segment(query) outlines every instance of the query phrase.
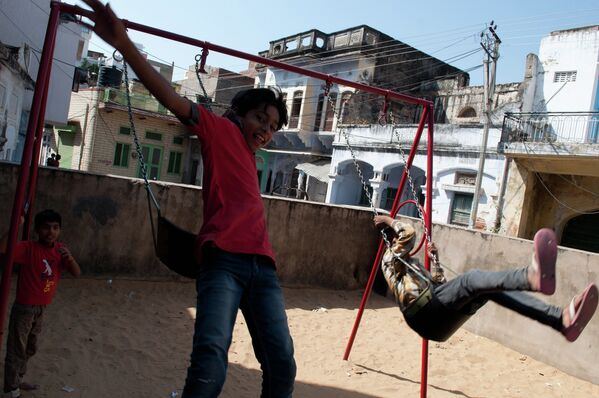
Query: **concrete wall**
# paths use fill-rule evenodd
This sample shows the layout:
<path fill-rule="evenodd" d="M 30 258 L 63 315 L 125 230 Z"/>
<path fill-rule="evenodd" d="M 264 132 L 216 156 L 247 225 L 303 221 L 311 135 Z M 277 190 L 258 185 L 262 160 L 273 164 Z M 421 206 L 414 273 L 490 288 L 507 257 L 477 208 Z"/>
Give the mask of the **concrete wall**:
<path fill-rule="evenodd" d="M 63 214 L 63 237 L 81 263 L 84 273 L 109 276 L 166 277 L 172 275 L 154 258 L 145 191 L 140 180 L 41 168 L 35 210 L 51 207 Z M 371 225 L 372 213 L 364 209 L 319 204 L 293 200 L 264 197 L 271 239 L 278 257 L 279 274 L 284 285 L 302 286 L 307 285 L 338 289 L 358 289 L 364 286 L 377 249 L 377 234 Z M 599 375 L 596 370 L 596 358 L 599 354 L 599 315 L 594 318 L 579 341 L 570 345 L 555 331 L 490 303 L 467 323 L 466 328 L 594 383 L 599 383 Z M 531 241 L 478 232 L 436 223 L 433 236 L 442 254 L 442 262 L 458 273 L 474 267 L 490 270 L 497 270 L 529 264 L 532 247 Z M 559 248 L 558 287 L 555 295 L 542 298 L 554 304 L 562 305 L 590 282 L 599 282 L 599 255 Z M 196 187 L 172 184 L 152 184 L 166 216 L 185 229 L 197 230 L 201 221 L 201 190 Z M 0 164 L 0 212 L 6 216 L 0 218 L 0 229 L 6 231 L 19 169 L 11 164 Z"/>

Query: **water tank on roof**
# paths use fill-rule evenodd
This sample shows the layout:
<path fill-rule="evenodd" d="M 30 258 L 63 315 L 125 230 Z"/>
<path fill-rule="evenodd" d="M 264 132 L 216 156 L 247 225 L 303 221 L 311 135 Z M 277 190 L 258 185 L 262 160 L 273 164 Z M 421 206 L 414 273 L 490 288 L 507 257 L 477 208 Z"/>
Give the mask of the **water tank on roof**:
<path fill-rule="evenodd" d="M 106 66 L 101 66 L 99 72 L 98 85 L 102 87 L 116 87 L 116 88 L 120 87 L 122 79 L 122 70 L 121 70 L 115 66 L 108 67 Z"/>

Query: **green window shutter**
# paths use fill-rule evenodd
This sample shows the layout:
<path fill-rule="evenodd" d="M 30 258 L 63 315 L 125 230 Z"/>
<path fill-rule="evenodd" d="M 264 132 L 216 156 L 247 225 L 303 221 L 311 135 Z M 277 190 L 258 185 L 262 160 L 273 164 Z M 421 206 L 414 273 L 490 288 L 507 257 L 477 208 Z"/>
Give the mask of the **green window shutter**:
<path fill-rule="evenodd" d="M 146 139 L 149 139 L 158 141 L 162 141 L 162 135 L 163 134 L 154 132 L 148 131 L 146 131 L 146 136 L 145 134 Z"/>
<path fill-rule="evenodd" d="M 169 155 L 169 160 L 167 172 L 171 174 L 180 174 L 181 170 L 181 166 L 182 154 L 181 152 L 171 151 Z"/>
<path fill-rule="evenodd" d="M 113 166 L 128 167 L 128 163 L 130 148 L 130 144 L 116 143 L 115 151 L 114 156 L 113 162 Z"/>
<path fill-rule="evenodd" d="M 180 153 L 177 153 L 175 167 L 176 172 L 178 175 L 181 171 L 181 167 L 182 153 L 178 152 Z"/>
<path fill-rule="evenodd" d="M 115 166 L 119 166 L 121 157 L 122 147 L 123 144 L 119 143 L 116 143 L 115 153 L 114 154 L 113 165 Z"/>
<path fill-rule="evenodd" d="M 451 216 L 450 223 L 453 224 L 467 226 L 469 223 L 470 216 L 472 203 L 473 199 L 473 195 L 468 193 L 455 193 L 452 203 Z"/>

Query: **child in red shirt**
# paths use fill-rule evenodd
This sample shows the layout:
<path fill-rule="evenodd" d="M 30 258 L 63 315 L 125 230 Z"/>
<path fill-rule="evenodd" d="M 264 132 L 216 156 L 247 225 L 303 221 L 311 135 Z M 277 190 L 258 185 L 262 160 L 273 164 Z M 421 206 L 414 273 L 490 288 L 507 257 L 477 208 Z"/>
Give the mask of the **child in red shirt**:
<path fill-rule="evenodd" d="M 258 184 L 255 152 L 269 143 L 274 133 L 287 123 L 287 110 L 281 96 L 266 88 L 251 89 L 238 93 L 232 100 L 231 107 L 223 117 L 217 116 L 177 94 L 170 85 L 142 56 L 128 37 L 122 23 L 108 6 L 93 0 L 84 0 L 93 10 L 84 15 L 95 23 L 94 32 L 120 52 L 142 82 L 155 97 L 195 133 L 200 141 L 204 165 L 203 206 L 203 224 L 197 238 L 196 257 L 200 263 L 197 270 L 197 309 L 192 353 L 182 398 L 212 398 L 218 396 L 224 384 L 233 329 L 238 310 L 242 311 L 251 336 L 256 357 L 260 363 L 263 374 L 262 397 L 291 398 L 296 372 L 293 344 L 289 331 L 282 293 L 276 273 L 274 256 L 267 232 L 264 208 Z"/>
<path fill-rule="evenodd" d="M 61 229 L 61 216 L 53 210 L 44 210 L 36 215 L 34 221 L 35 231 L 38 236 L 38 241 L 19 241 L 15 247 L 14 262 L 20 265 L 17 287 L 16 299 L 11 310 L 4 375 L 4 396 L 13 398 L 20 397 L 20 389 L 26 390 L 37 389 L 36 385 L 21 382 L 25 373 L 28 360 L 36 353 L 38 338 L 41 331 L 44 308 L 52 302 L 62 270 L 65 269 L 75 277 L 80 275 L 80 267 L 66 246 L 58 241 Z M 6 236 L 0 242 L 0 250 L 3 254 L 6 249 Z"/>

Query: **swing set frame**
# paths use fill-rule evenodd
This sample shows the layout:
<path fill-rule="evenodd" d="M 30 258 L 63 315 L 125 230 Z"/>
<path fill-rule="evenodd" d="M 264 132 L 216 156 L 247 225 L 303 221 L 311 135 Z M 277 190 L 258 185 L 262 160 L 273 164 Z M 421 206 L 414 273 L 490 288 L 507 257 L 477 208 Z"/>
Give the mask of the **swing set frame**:
<path fill-rule="evenodd" d="M 14 252 L 17 240 L 21 217 L 24 216 L 22 239 L 28 239 L 37 185 L 39 160 L 53 56 L 61 12 L 82 17 L 86 11 L 82 7 L 51 0 L 49 17 L 37 76 L 18 179 L 13 203 L 2 277 L 0 284 L 0 339 L 4 333 L 14 260 Z M 348 80 L 232 49 L 178 34 L 122 19 L 125 28 L 202 48 L 202 66 L 204 66 L 208 52 L 212 51 L 314 78 L 325 82 L 327 90 L 334 83 L 384 97 L 384 112 L 392 100 L 422 107 L 422 113 L 414 139 L 390 214 L 394 218 L 401 205 L 400 200 L 419 144 L 425 127 L 427 127 L 427 159 L 425 216 L 423 221 L 430 241 L 432 229 L 431 215 L 432 211 L 433 139 L 433 103 L 430 101 Z M 376 258 L 373 263 L 371 271 L 346 348 L 343 359 L 348 360 L 366 304 L 368 300 L 381 259 L 386 247 L 383 239 L 381 239 Z M 428 350 L 428 340 L 422 339 L 421 381 L 420 397 L 425 398 L 427 394 Z M 430 259 L 425 255 L 425 269 L 430 270 Z"/>

